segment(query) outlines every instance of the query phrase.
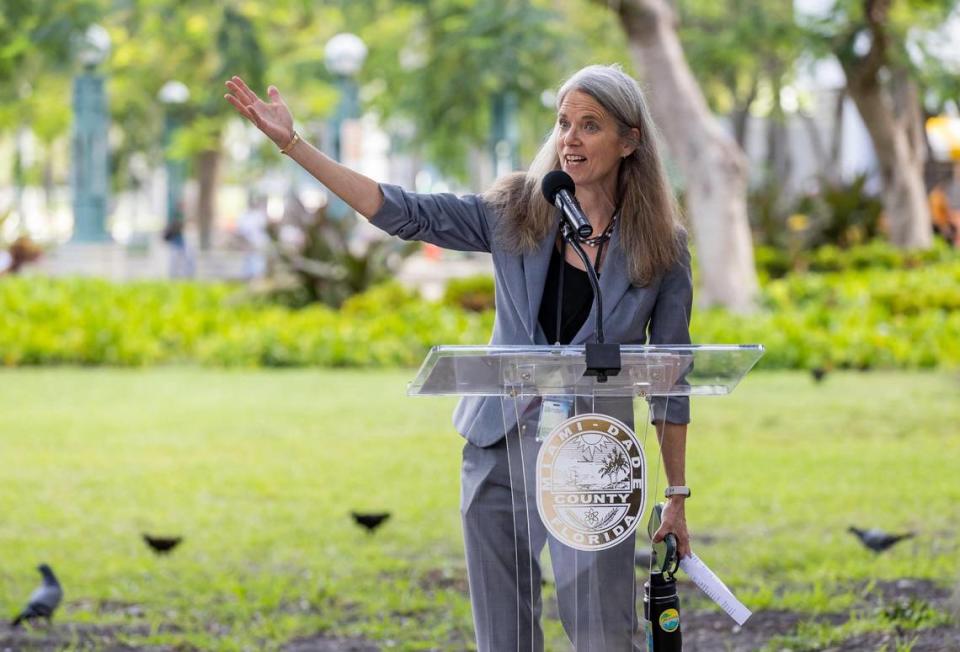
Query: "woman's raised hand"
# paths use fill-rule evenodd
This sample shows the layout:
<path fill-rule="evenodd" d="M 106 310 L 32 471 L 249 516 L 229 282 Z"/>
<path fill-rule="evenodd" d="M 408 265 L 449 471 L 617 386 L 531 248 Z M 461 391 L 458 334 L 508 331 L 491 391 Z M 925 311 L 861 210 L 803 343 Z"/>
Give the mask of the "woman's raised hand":
<path fill-rule="evenodd" d="M 292 115 L 275 86 L 268 87 L 269 102 L 264 102 L 254 93 L 240 77 L 234 76 L 224 83 L 229 91 L 224 97 L 236 108 L 239 113 L 249 120 L 279 147 L 283 148 L 291 141 L 294 132 Z"/>

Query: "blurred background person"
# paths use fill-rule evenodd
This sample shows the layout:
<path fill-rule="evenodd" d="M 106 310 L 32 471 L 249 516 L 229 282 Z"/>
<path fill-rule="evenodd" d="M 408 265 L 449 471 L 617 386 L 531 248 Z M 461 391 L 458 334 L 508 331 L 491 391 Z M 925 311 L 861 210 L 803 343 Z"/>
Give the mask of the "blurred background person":
<path fill-rule="evenodd" d="M 168 223 L 163 232 L 163 239 L 169 246 L 170 250 L 169 273 L 170 278 L 193 278 L 195 271 L 195 262 L 193 253 L 186 239 L 184 231 L 184 220 L 177 218 Z"/>
<path fill-rule="evenodd" d="M 955 161 L 952 167 L 952 174 L 935 185 L 929 194 L 932 223 L 935 231 L 955 247 L 960 246 L 960 161 Z"/>
<path fill-rule="evenodd" d="M 27 236 L 18 236 L 10 245 L 8 249 L 4 251 L 0 250 L 0 275 L 18 273 L 23 266 L 28 263 L 39 259 L 42 254 L 42 248 L 35 243 Z"/>
<path fill-rule="evenodd" d="M 252 192 L 248 199 L 248 208 L 237 217 L 235 229 L 245 253 L 242 268 L 242 277 L 246 280 L 261 278 L 267 274 L 267 254 L 270 242 L 270 238 L 267 231 L 268 223 L 268 217 L 265 196 Z"/>

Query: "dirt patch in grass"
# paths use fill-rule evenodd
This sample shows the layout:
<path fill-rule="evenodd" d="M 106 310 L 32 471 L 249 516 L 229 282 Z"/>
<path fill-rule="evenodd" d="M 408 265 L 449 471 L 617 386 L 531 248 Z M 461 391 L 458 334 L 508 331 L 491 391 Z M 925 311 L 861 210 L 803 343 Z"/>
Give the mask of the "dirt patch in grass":
<path fill-rule="evenodd" d="M 420 585 L 425 591 L 432 592 L 439 590 L 453 590 L 461 593 L 466 596 L 469 590 L 467 578 L 465 569 L 454 569 L 447 568 L 443 569 L 433 569 L 420 578 Z"/>
<path fill-rule="evenodd" d="M 930 627 L 933 621 L 944 621 L 953 609 L 951 591 L 928 580 L 902 579 L 850 587 L 862 598 L 848 613 L 804 614 L 790 611 L 768 610 L 755 612 L 743 627 L 737 626 L 726 614 L 713 610 L 690 610 L 683 612 L 683 640 L 685 652 L 746 652 L 760 649 L 779 637 L 785 637 L 776 646 L 778 650 L 801 652 L 816 650 L 826 652 L 860 652 L 868 650 L 896 649 L 898 644 L 910 644 L 911 652 L 955 652 L 960 649 L 960 622 L 938 623 Z M 850 621 L 855 613 L 880 618 L 881 630 L 855 635 L 833 643 L 793 638 L 801 625 L 815 625 L 828 630 L 840 627 Z M 680 588 L 681 600 L 698 590 L 685 582 Z"/>
<path fill-rule="evenodd" d="M 149 645 L 129 642 L 149 634 L 145 627 L 121 625 L 110 626 L 67 623 L 57 623 L 48 628 L 44 624 L 33 628 L 22 628 L 0 631 L 0 652 L 59 652 L 66 649 L 74 651 L 121 652 L 200 652 L 199 648 L 188 644 L 166 645 Z M 297 637 L 282 647 L 283 652 L 378 652 L 382 648 L 377 644 L 361 639 L 331 636 L 327 634 L 318 634 L 311 636 Z"/>
<path fill-rule="evenodd" d="M 902 644 L 912 652 L 955 652 L 960 649 L 960 630 L 955 627 L 938 627 L 914 631 L 908 631 L 901 633 L 874 633 L 853 637 L 844 641 L 841 645 L 829 649 L 838 652 L 861 652 L 865 650 L 896 650 L 898 644 Z"/>
<path fill-rule="evenodd" d="M 803 622 L 826 623 L 839 626 L 848 621 L 848 616 L 836 614 L 814 617 L 805 617 L 792 612 L 779 612 L 766 611 L 755 613 L 743 629 L 739 628 L 724 614 L 697 612 L 684 614 L 683 647 L 685 652 L 752 652 L 762 649 L 776 637 L 790 634 Z M 837 643 L 823 644 L 815 641 L 782 643 L 777 645 L 778 652 L 859 652 L 897 649 L 897 644 L 912 644 L 911 652 L 955 652 L 960 649 L 960 628 L 954 625 L 915 630 L 872 632 L 851 637 Z"/>
<path fill-rule="evenodd" d="M 956 607 L 952 591 L 927 580 L 903 579 L 849 587 L 862 597 L 849 613 L 804 614 L 785 610 L 756 611 L 743 628 L 739 627 L 725 614 L 716 610 L 683 609 L 683 639 L 685 652 L 746 652 L 762 649 L 772 641 L 777 640 L 776 650 L 838 652 L 855 652 L 911 645 L 912 652 L 943 652 L 960 650 L 960 622 L 946 618 Z M 90 610 L 115 618 L 121 616 L 126 622 L 114 624 L 95 624 L 55 621 L 53 625 L 14 629 L 0 624 L 0 652 L 77 650 L 167 652 L 191 652 L 195 649 L 188 644 L 169 646 L 145 645 L 135 641 L 150 635 L 150 626 L 143 621 L 144 613 L 137 605 L 103 601 L 85 606 Z M 391 644 L 386 642 L 334 636 L 327 631 L 313 635 L 297 637 L 283 644 L 283 652 L 376 652 Z M 839 641 L 825 642 L 797 636 L 798 628 L 812 625 L 828 632 L 849 622 L 854 613 L 879 619 L 879 630 L 851 636 Z M 425 583 L 435 587 L 463 589 L 462 578 L 447 572 L 428 577 Z M 682 581 L 680 588 L 682 604 L 690 604 L 698 588 Z M 177 632 L 177 627 L 160 625 L 160 631 Z"/>
<path fill-rule="evenodd" d="M 740 627 L 724 613 L 713 611 L 686 611 L 682 613 L 682 625 L 683 647 L 686 652 L 744 652 L 758 650 L 776 636 L 791 633 L 802 622 L 811 620 L 810 616 L 788 611 L 767 610 L 754 613 L 744 627 Z M 819 618 L 817 622 L 828 622 L 836 626 L 849 620 L 846 615 L 830 614 Z"/>
<path fill-rule="evenodd" d="M 377 644 L 359 639 L 339 638 L 319 634 L 314 636 L 302 637 L 293 640 L 283 647 L 284 652 L 379 652 L 381 648 Z"/>
<path fill-rule="evenodd" d="M 104 652 L 128 652 L 134 650 L 146 652 L 188 652 L 191 648 L 159 646 L 134 645 L 124 642 L 129 639 L 149 635 L 147 627 L 123 625 L 100 625 L 56 622 L 48 627 L 42 623 L 33 628 L 25 627 L 13 629 L 0 630 L 0 652 L 58 652 L 65 649 Z"/>

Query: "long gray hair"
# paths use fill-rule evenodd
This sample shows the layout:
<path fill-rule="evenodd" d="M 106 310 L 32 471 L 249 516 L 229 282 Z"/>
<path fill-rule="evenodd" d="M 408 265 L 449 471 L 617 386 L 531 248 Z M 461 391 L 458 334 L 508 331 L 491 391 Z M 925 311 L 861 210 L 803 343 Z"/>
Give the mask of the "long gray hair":
<path fill-rule="evenodd" d="M 621 160 L 618 178 L 616 202 L 620 209 L 620 242 L 627 257 L 629 278 L 634 285 L 646 286 L 660 273 L 664 272 L 679 259 L 682 230 L 676 199 L 667 181 L 657 143 L 657 136 L 639 84 L 618 65 L 592 65 L 579 70 L 561 86 L 555 102 L 558 110 L 568 92 L 579 91 L 588 94 L 613 116 L 622 138 L 631 139 L 631 129 L 639 129 L 640 138 L 633 153 Z M 528 171 L 504 177 L 484 194 L 484 200 L 496 210 L 500 218 L 497 234 L 501 246 L 514 253 L 530 252 L 557 227 L 556 209 L 543 198 L 540 187 L 542 178 L 549 172 L 561 168 L 557 147 L 558 129 L 557 124 L 532 162 Z"/>

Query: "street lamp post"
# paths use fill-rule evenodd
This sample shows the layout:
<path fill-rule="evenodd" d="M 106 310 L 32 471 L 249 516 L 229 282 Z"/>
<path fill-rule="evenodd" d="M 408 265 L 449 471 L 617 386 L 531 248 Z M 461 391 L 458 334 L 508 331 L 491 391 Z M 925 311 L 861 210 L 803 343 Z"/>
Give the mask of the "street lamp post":
<path fill-rule="evenodd" d="M 500 92 L 493 97 L 492 118 L 492 159 L 494 163 L 494 177 L 497 178 L 518 169 L 520 164 L 519 157 L 519 136 L 516 117 L 518 112 L 517 97 L 514 92 Z"/>
<path fill-rule="evenodd" d="M 342 162 L 344 158 L 343 143 L 344 126 L 359 116 L 358 90 L 355 77 L 362 67 L 367 55 L 367 48 L 364 43 L 358 36 L 348 33 L 341 33 L 332 37 L 325 46 L 325 64 L 328 70 L 336 76 L 340 99 L 329 127 L 330 133 L 330 140 L 329 154 L 336 160 Z M 327 211 L 330 216 L 336 218 L 343 218 L 348 212 L 347 205 L 335 196 L 331 196 Z"/>
<path fill-rule="evenodd" d="M 164 128 L 163 135 L 164 159 L 166 178 L 166 222 L 168 226 L 178 221 L 183 222 L 183 215 L 182 192 L 185 179 L 185 162 L 180 159 L 175 159 L 171 156 L 169 151 L 174 133 L 181 123 L 181 107 L 189 100 L 189 90 L 185 84 L 174 79 L 165 83 L 158 93 L 158 98 L 164 106 Z"/>
<path fill-rule="evenodd" d="M 72 165 L 71 176 L 73 188 L 74 226 L 72 242 L 101 242 L 110 240 L 106 227 L 106 219 L 109 171 L 108 166 L 108 111 L 104 85 L 104 77 L 96 72 L 96 67 L 106 59 L 110 48 L 110 38 L 105 29 L 98 25 L 92 25 L 78 44 L 78 58 L 84 70 L 75 78 L 73 90 L 73 112 Z"/>

